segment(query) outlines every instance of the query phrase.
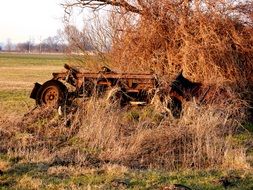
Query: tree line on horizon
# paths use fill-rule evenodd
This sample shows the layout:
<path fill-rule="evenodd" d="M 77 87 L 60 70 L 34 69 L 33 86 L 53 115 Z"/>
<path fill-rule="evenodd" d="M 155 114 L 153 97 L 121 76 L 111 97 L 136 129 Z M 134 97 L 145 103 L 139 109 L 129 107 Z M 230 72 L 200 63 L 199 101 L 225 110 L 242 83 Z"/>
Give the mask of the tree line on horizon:
<path fill-rule="evenodd" d="M 42 40 L 41 39 L 39 43 L 34 43 L 34 39 L 30 38 L 29 40 L 23 42 L 17 43 L 12 43 L 11 39 L 7 39 L 6 43 L 4 44 L 0 44 L 0 51 L 5 52 L 14 52 L 35 53 L 62 53 L 69 52 L 80 53 L 86 51 L 90 51 L 94 50 L 94 49 L 88 39 L 84 37 L 86 35 L 76 27 L 72 25 L 67 25 L 63 31 L 59 30 L 58 30 L 56 35 L 54 36 L 50 36 Z M 73 48 L 73 43 L 77 47 L 79 48 Z"/>

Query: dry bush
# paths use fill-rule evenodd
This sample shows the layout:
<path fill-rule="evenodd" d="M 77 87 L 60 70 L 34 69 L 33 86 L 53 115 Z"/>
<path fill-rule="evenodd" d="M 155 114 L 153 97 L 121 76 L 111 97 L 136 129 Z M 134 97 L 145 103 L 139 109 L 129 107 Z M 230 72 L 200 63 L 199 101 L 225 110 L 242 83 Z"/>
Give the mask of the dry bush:
<path fill-rule="evenodd" d="M 247 101 L 248 106 L 252 106 L 253 90 L 253 47 L 253 32 L 252 9 L 253 5 L 251 1 L 231 0 L 219 0 L 215 1 L 211 0 L 204 1 L 198 0 L 190 0 L 174 1 L 170 0 L 160 1 L 149 1 L 145 0 L 133 1 L 126 0 L 120 1 L 98 1 L 94 0 L 90 1 L 77 1 L 73 0 L 66 4 L 66 7 L 80 6 L 82 8 L 93 8 L 95 12 L 99 12 L 100 8 L 107 5 L 110 6 L 109 10 L 111 11 L 107 19 L 97 16 L 94 22 L 85 30 L 84 35 L 88 35 L 90 40 L 97 43 L 97 49 L 104 58 L 100 63 L 106 64 L 112 67 L 114 71 L 148 72 L 152 71 L 158 75 L 161 84 L 170 83 L 182 69 L 185 77 L 196 82 L 200 82 L 205 86 L 212 86 L 231 91 L 233 95 Z M 111 51 L 108 52 L 109 42 L 111 42 Z M 96 66 L 88 64 L 91 68 Z M 102 51 L 104 47 L 107 51 Z"/>
<path fill-rule="evenodd" d="M 144 70 L 154 70 L 161 75 L 173 75 L 183 69 L 185 75 L 194 81 L 200 81 L 204 83 L 226 83 L 239 84 L 244 87 L 252 81 L 252 46 L 253 42 L 252 35 L 253 31 L 252 26 L 252 3 L 246 1 L 243 5 L 236 1 L 228 1 L 224 4 L 223 1 L 180 1 L 182 3 L 170 1 L 143 1 L 144 10 L 138 21 L 135 25 L 126 25 L 118 39 L 114 39 L 112 57 L 117 60 L 119 65 L 125 69 Z"/>
<path fill-rule="evenodd" d="M 234 134 L 240 123 L 231 118 L 233 112 L 233 108 L 227 108 L 227 113 L 215 105 L 199 106 L 194 103 L 189 103 L 185 106 L 184 113 L 181 119 L 177 120 L 172 117 L 154 117 L 159 113 L 155 112 L 147 113 L 149 111 L 154 109 L 154 106 L 137 111 L 138 117 L 132 114 L 132 109 L 128 110 L 121 110 L 116 107 L 112 107 L 102 100 L 98 101 L 93 101 L 89 102 L 86 108 L 88 114 L 83 119 L 82 126 L 76 136 L 79 139 L 77 145 L 87 150 L 97 156 L 98 160 L 103 163 L 105 162 L 121 164 L 135 168 L 166 168 L 172 170 L 186 168 L 215 168 L 221 166 L 229 168 L 239 166 L 242 168 L 248 167 L 246 160 L 246 155 L 243 147 L 234 146 L 228 137 Z M 234 160 L 235 165 L 227 165 L 228 157 L 234 155 L 230 160 Z M 233 154 L 234 151 L 240 151 L 240 157 Z M 125 116 L 131 112 L 130 120 Z"/>
<path fill-rule="evenodd" d="M 29 160 L 40 160 L 47 159 L 47 160 L 51 158 L 52 150 L 58 145 L 65 141 L 73 134 L 75 129 L 65 127 L 65 119 L 59 117 L 57 111 L 50 108 L 41 108 L 39 109 L 35 109 L 28 113 L 23 117 L 14 119 L 10 118 L 6 119 L 4 123 L 2 123 L 0 130 L 1 140 L 0 138 L 1 146 L 1 151 L 7 153 L 12 156 L 17 157 L 23 157 Z"/>
<path fill-rule="evenodd" d="M 141 15 L 129 17 L 124 20 L 122 15 L 118 16 L 119 20 L 123 20 L 124 26 L 119 25 L 120 30 L 120 34 L 114 38 L 111 55 L 115 65 L 125 71 L 139 72 L 144 71 L 148 72 L 151 70 L 158 74 L 161 83 L 171 83 L 175 77 L 182 69 L 184 76 L 192 81 L 201 82 L 204 87 L 212 86 L 230 91 L 233 97 L 239 98 L 245 100 L 247 104 L 240 104 L 244 107 L 252 107 L 253 91 L 253 61 L 253 53 L 252 2 L 248 1 L 221 1 L 139 1 L 143 11 Z M 222 94 L 216 93 L 216 98 L 223 97 Z M 137 18 L 135 22 L 131 22 L 132 17 Z M 251 119 L 252 121 L 252 113 L 248 112 Z"/>
<path fill-rule="evenodd" d="M 231 155 L 235 147 L 232 148 L 230 143 L 226 140 L 227 136 L 232 135 L 237 124 L 229 119 L 229 113 L 225 113 L 213 107 L 198 107 L 195 103 L 191 103 L 185 107 L 185 112 L 181 119 L 177 121 L 176 119 L 167 118 L 158 125 L 160 126 L 153 128 L 149 128 L 140 122 L 137 127 L 135 132 L 129 136 L 129 143 L 123 151 L 119 155 L 121 161 L 129 166 L 134 167 L 144 168 L 148 167 L 173 169 L 192 168 L 215 168 L 221 166 L 225 160 L 225 152 Z M 246 156 L 244 151 L 244 162 L 240 162 L 243 167 L 248 166 L 245 160 Z M 237 160 L 235 155 L 233 159 Z M 238 150 L 242 150 L 240 147 Z"/>
<path fill-rule="evenodd" d="M 143 11 L 141 15 L 129 17 L 119 16 L 119 20 L 123 21 L 125 27 L 119 26 L 121 30 L 120 35 L 114 38 L 111 55 L 116 65 L 125 71 L 139 72 L 152 70 L 157 74 L 162 83 L 171 83 L 176 75 L 182 70 L 185 77 L 193 81 L 202 83 L 204 87 L 215 86 L 216 90 L 214 99 L 218 102 L 220 98 L 224 98 L 222 91 L 229 91 L 229 99 L 235 98 L 247 101 L 239 106 L 243 107 L 253 107 L 253 89 L 253 37 L 252 2 L 233 0 L 225 2 L 221 0 L 213 1 L 138 1 Z M 249 119 L 252 119 L 252 111 L 249 111 Z M 131 22 L 134 17 L 137 21 Z M 223 110 L 226 111 L 225 105 Z"/>
<path fill-rule="evenodd" d="M 116 103 L 112 105 L 105 99 L 98 99 L 94 98 L 84 103 L 81 103 L 75 113 L 70 113 L 64 118 L 59 117 L 53 110 L 35 110 L 32 115 L 18 122 L 12 123 L 13 127 L 9 128 L 2 126 L 0 132 L 10 135 L 2 135 L 0 148 L 5 151 L 11 156 L 20 157 L 32 161 L 46 161 L 54 165 L 61 165 L 65 166 L 76 165 L 94 167 L 100 167 L 104 164 L 109 163 L 123 165 L 132 168 L 165 168 L 171 170 L 190 168 L 200 169 L 201 168 L 216 168 L 220 167 L 229 168 L 247 168 L 246 155 L 244 147 L 235 144 L 229 139 L 237 129 L 240 123 L 231 118 L 234 109 L 229 107 L 226 113 L 216 105 L 212 106 L 208 105 L 204 106 L 200 106 L 193 102 L 189 102 L 185 105 L 184 113 L 179 120 L 169 116 L 164 117 L 162 113 L 154 111 L 156 106 L 149 106 L 143 109 L 137 108 L 126 108 L 122 110 Z M 68 124 L 66 120 L 72 122 Z"/>

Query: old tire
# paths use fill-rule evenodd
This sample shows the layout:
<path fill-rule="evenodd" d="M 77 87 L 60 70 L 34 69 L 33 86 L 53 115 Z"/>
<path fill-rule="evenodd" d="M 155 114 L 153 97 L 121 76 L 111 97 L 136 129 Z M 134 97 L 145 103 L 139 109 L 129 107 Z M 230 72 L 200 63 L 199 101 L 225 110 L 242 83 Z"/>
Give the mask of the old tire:
<path fill-rule="evenodd" d="M 59 81 L 55 80 L 51 80 L 46 82 L 39 88 L 36 98 L 36 104 L 41 106 L 45 106 L 57 108 L 62 105 L 63 105 L 66 100 L 67 94 L 67 89 L 65 85 Z"/>

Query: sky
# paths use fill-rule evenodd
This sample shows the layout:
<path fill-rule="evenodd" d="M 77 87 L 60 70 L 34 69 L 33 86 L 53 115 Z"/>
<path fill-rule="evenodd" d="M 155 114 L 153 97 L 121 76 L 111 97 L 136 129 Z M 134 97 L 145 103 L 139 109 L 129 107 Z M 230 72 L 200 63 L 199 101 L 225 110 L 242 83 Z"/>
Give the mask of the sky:
<path fill-rule="evenodd" d="M 58 29 L 63 29 L 63 24 L 62 20 L 64 13 L 64 9 L 59 5 L 65 1 L 63 0 L 0 0 L 0 43 L 6 43 L 9 38 L 13 44 L 14 43 L 25 42 L 29 40 L 33 40 L 37 42 L 50 36 L 56 35 Z"/>

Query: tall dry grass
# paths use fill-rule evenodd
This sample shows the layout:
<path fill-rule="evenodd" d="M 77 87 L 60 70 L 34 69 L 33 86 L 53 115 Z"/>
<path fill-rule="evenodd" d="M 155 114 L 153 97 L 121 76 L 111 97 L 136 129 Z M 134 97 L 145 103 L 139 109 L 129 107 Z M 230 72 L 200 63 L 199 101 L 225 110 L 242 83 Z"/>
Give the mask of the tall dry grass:
<path fill-rule="evenodd" d="M 25 159 L 36 162 L 40 161 L 48 162 L 52 165 L 76 165 L 92 167 L 99 167 L 106 163 L 119 164 L 132 168 L 160 168 L 172 170 L 191 168 L 192 169 L 215 168 L 248 168 L 249 166 L 246 160 L 246 154 L 245 149 L 242 145 L 235 144 L 230 139 L 241 124 L 230 117 L 232 112 L 225 112 L 213 106 L 208 105 L 204 106 L 199 106 L 193 102 L 191 102 L 184 106 L 184 113 L 180 120 L 174 118 L 169 116 L 164 116 L 163 112 L 158 112 L 159 105 L 151 105 L 143 109 L 137 108 L 125 108 L 122 110 L 117 104 L 111 105 L 104 99 L 97 99 L 93 98 L 85 103 L 81 103 L 74 114 L 69 114 L 64 118 L 59 117 L 53 110 L 35 110 L 33 114 L 18 122 L 12 123 L 12 127 L 7 123 L 1 127 L 1 150 L 6 152 L 8 155 Z"/>

